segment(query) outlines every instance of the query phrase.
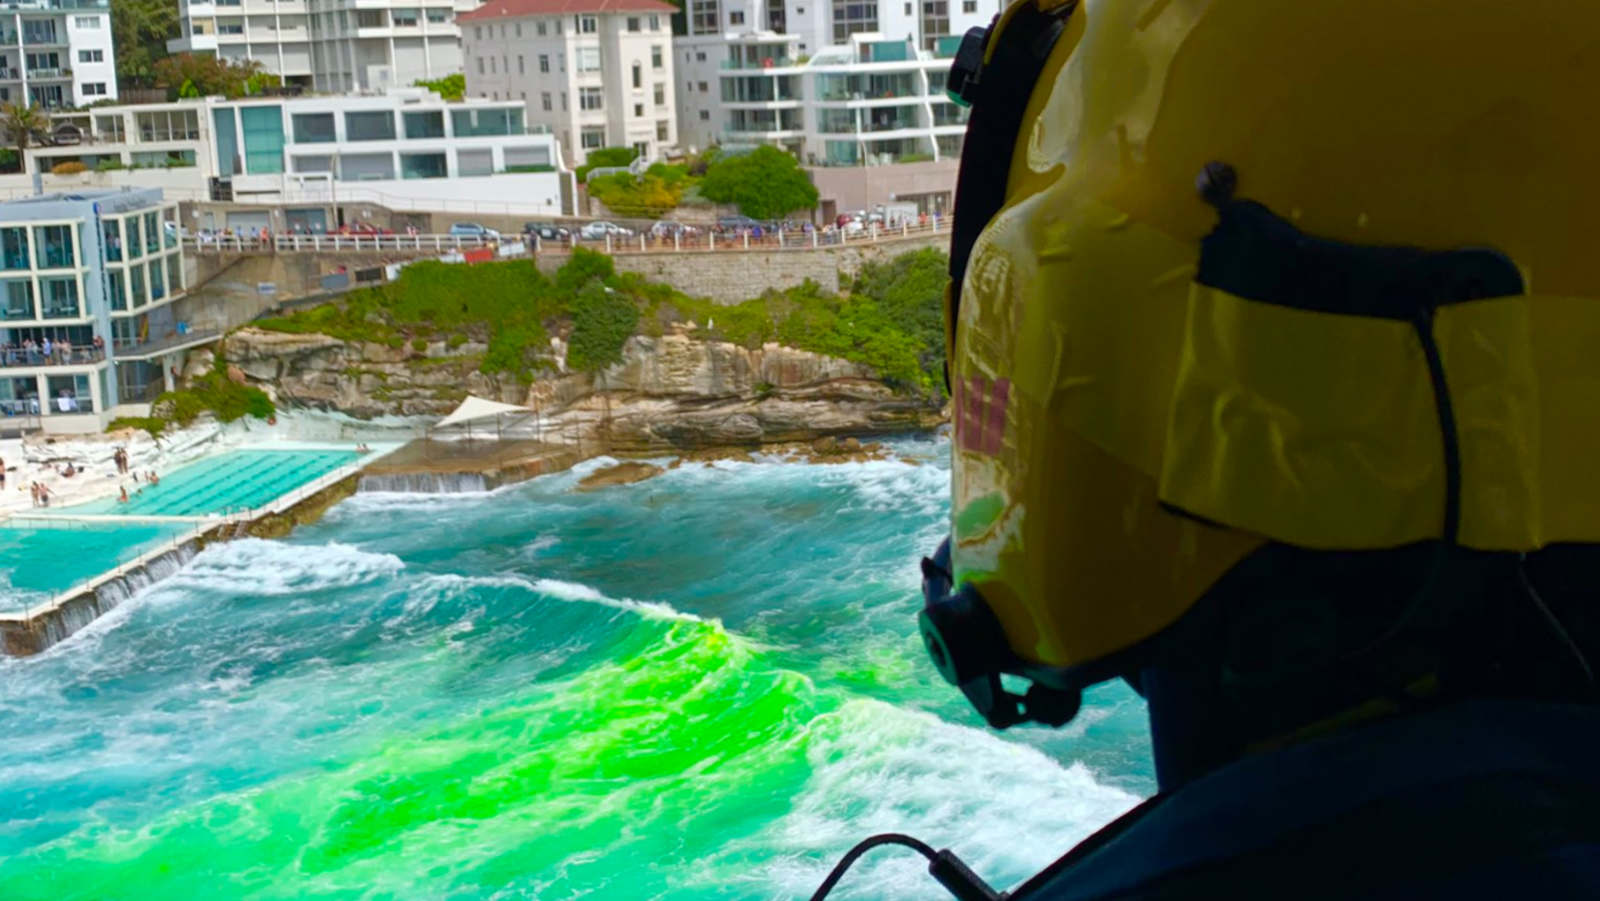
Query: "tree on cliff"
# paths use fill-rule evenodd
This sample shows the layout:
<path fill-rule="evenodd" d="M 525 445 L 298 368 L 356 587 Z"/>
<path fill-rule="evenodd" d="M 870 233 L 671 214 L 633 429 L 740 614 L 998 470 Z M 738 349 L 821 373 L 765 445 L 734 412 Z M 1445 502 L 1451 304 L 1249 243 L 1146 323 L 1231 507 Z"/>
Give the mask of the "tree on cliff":
<path fill-rule="evenodd" d="M 599 373 L 608 367 L 622 362 L 623 347 L 638 325 L 639 311 L 633 298 L 609 288 L 598 280 L 591 280 L 581 288 L 572 302 L 573 327 L 569 340 L 568 367 L 584 372 Z"/>
<path fill-rule="evenodd" d="M 118 83 L 123 87 L 147 87 L 156 83 L 155 63 L 167 55 L 166 40 L 178 34 L 178 5 L 170 0 L 118 0 L 110 6 Z"/>
<path fill-rule="evenodd" d="M 720 155 L 708 168 L 700 186 L 700 195 L 715 202 L 735 204 L 744 215 L 763 220 L 780 218 L 793 211 L 810 209 L 816 206 L 820 194 L 792 155 L 769 145 L 764 145 L 746 154 Z"/>

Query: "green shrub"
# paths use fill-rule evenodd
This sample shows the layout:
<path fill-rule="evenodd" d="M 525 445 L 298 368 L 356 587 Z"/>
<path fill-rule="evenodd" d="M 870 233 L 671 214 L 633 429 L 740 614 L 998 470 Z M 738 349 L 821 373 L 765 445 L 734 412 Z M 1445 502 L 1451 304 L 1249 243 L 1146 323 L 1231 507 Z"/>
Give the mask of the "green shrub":
<path fill-rule="evenodd" d="M 573 328 L 569 339 L 568 366 L 577 370 L 594 373 L 621 362 L 623 346 L 636 329 L 639 317 L 638 306 L 632 297 L 596 281 L 589 281 L 579 292 L 573 303 Z"/>
<path fill-rule="evenodd" d="M 426 338 L 420 337 L 416 337 L 411 342 L 411 346 L 414 351 L 421 353 L 427 351 L 428 342 Z"/>
<path fill-rule="evenodd" d="M 630 147 L 607 147 L 594 150 L 588 153 L 585 164 L 578 167 L 575 171 L 576 178 L 579 183 L 586 183 L 588 172 L 595 168 L 605 168 L 629 165 L 637 156 L 637 151 Z"/>
<path fill-rule="evenodd" d="M 95 169 L 98 172 L 103 172 L 116 171 L 124 169 L 125 165 L 119 157 L 103 157 L 97 163 Z"/>
<path fill-rule="evenodd" d="M 118 430 L 126 428 L 140 429 L 144 430 L 153 438 L 158 438 L 164 430 L 168 421 L 155 417 L 119 417 L 112 420 L 107 427 L 111 430 Z"/>
<path fill-rule="evenodd" d="M 447 349 L 454 350 L 465 344 L 468 340 L 466 335 L 458 332 L 449 336 L 446 341 Z"/>
<path fill-rule="evenodd" d="M 514 165 L 506 166 L 503 171 L 510 174 L 523 173 L 543 173 L 555 171 L 555 166 L 547 164 L 528 164 L 524 165 Z"/>

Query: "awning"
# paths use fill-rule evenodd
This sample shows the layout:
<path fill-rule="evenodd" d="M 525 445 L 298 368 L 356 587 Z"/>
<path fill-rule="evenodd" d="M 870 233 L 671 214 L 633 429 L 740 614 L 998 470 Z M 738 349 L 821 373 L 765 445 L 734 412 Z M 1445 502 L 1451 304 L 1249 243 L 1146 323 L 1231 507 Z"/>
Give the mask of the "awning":
<path fill-rule="evenodd" d="M 485 420 L 494 419 L 507 414 L 522 416 L 535 415 L 535 411 L 528 407 L 504 403 L 474 396 L 468 396 L 453 412 L 434 425 L 434 428 L 442 428 Z"/>

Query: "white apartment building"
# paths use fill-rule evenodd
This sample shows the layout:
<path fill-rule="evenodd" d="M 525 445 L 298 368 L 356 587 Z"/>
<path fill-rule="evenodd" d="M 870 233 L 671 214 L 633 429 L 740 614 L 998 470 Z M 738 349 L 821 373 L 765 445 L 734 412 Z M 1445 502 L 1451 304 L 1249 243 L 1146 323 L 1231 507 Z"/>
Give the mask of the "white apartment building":
<path fill-rule="evenodd" d="M 770 34 L 745 35 L 720 47 L 719 72 L 702 93 L 713 99 L 695 111 L 695 146 L 772 144 L 785 148 L 807 166 L 855 166 L 956 159 L 960 156 L 968 112 L 945 96 L 945 84 L 950 65 L 948 40 L 937 53 L 919 49 L 903 38 L 888 39 L 873 33 L 853 33 L 842 45 L 826 47 L 801 63 L 795 56 L 795 38 Z"/>
<path fill-rule="evenodd" d="M 822 166 L 843 158 L 838 146 L 830 153 L 821 134 L 840 135 L 837 111 L 825 113 L 812 105 L 846 86 L 848 94 L 862 93 L 855 109 L 873 109 L 905 97 L 898 80 L 939 82 L 938 95 L 961 38 L 969 28 L 985 26 L 1001 7 L 1001 0 L 688 0 L 687 34 L 674 39 L 674 63 L 678 76 L 678 120 L 683 144 L 699 149 L 714 143 L 759 141 L 791 147 L 809 133 L 801 159 Z M 938 138 L 950 136 L 936 130 L 963 116 L 931 105 L 918 117 L 930 130 L 916 138 L 929 145 L 908 155 L 939 154 Z M 859 146 L 855 158 L 867 164 L 889 152 Z M 902 132 L 907 110 L 890 119 Z M 887 138 L 879 136 L 858 143 L 883 145 Z M 764 85 L 753 69 L 773 81 Z"/>
<path fill-rule="evenodd" d="M 114 52 L 108 0 L 9 0 L 0 14 L 0 102 L 39 106 L 47 108 L 79 106 L 117 97 Z"/>
<path fill-rule="evenodd" d="M 491 0 L 487 4 L 458 18 L 463 34 L 468 94 L 480 98 L 520 100 L 527 104 L 528 120 L 556 134 L 573 165 L 582 165 L 591 149 L 618 146 L 633 147 L 648 161 L 678 144 L 670 18 L 676 8 L 658 0 Z"/>
<path fill-rule="evenodd" d="M 52 116 L 52 131 L 74 128 L 80 136 L 76 145 L 32 147 L 27 151 L 29 170 L 47 172 L 61 162 L 79 161 L 112 183 L 159 184 L 175 199 L 226 199 L 241 203 L 308 204 L 276 228 L 326 229 L 324 206 L 331 203 L 370 202 L 398 210 L 470 210 L 474 202 L 502 210 L 512 201 L 520 212 L 556 215 L 571 211 L 573 187 L 555 136 L 528 130 L 522 101 L 447 101 L 422 88 L 405 88 L 383 94 L 227 100 L 215 97 L 156 104 L 110 106 Z"/>
<path fill-rule="evenodd" d="M 285 83 L 332 93 L 382 90 L 461 71 L 460 33 L 455 23 L 457 14 L 473 8 L 477 0 L 179 0 L 181 35 L 167 43 L 172 52 L 213 53 L 225 59 L 258 59 L 268 71 L 281 75 Z"/>

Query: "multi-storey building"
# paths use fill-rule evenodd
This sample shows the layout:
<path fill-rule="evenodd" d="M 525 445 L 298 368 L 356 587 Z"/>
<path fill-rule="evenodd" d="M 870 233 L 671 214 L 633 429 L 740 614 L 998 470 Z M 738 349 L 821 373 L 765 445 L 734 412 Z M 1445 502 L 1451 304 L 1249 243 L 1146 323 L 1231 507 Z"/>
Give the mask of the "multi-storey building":
<path fill-rule="evenodd" d="M 49 432 L 97 432 L 125 405 L 144 404 L 170 384 L 166 375 L 184 349 L 216 336 L 191 333 L 173 317 L 171 304 L 185 293 L 183 251 L 178 240 L 176 203 L 165 202 L 159 190 L 106 190 L 69 194 L 48 194 L 0 204 L 0 417 L 35 420 Z M 121 410 L 142 414 L 147 407 Z"/>
<path fill-rule="evenodd" d="M 456 14 L 474 8 L 477 0 L 179 0 L 181 36 L 168 42 L 170 51 L 213 53 L 224 59 L 254 59 L 289 83 L 325 92 L 365 91 L 412 84 L 416 80 L 438 78 L 461 70 L 460 32 L 455 23 Z"/>
<path fill-rule="evenodd" d="M 14 0 L 0 14 L 0 102 L 40 106 L 47 108 L 81 106 L 117 97 L 114 52 L 108 0 Z"/>
<path fill-rule="evenodd" d="M 476 200 L 494 204 L 497 209 L 514 200 L 522 212 L 570 213 L 572 188 L 558 143 L 552 134 L 529 132 L 521 100 L 447 102 L 425 89 L 407 88 L 376 95 L 226 100 L 213 98 L 99 108 L 53 116 L 56 131 L 70 122 L 83 136 L 77 145 L 29 148 L 29 166 L 44 171 L 71 160 L 115 174 L 133 167 L 157 170 L 173 195 L 279 203 L 372 202 L 403 210 L 457 209 Z M 326 228 L 327 221 L 303 220 L 279 223 L 280 227 Z M 304 215 L 323 217 L 314 206 Z"/>
<path fill-rule="evenodd" d="M 800 106 L 750 107 L 750 90 L 756 83 L 749 69 L 766 69 L 773 78 L 803 75 L 795 70 L 826 58 L 828 70 L 809 73 L 828 76 L 832 85 L 851 74 L 840 67 L 853 67 L 869 87 L 872 78 L 892 77 L 890 63 L 942 82 L 961 37 L 969 28 L 985 25 L 1000 9 L 1000 0 L 689 0 L 681 34 L 674 41 L 674 63 L 678 76 L 678 118 L 682 143 L 697 148 L 728 141 L 727 132 L 786 132 L 786 136 L 757 139 L 789 146 L 808 128 L 794 122 L 800 108 L 820 123 L 822 113 L 811 108 L 799 89 L 806 79 L 794 79 L 790 101 Z M 784 124 L 784 115 L 751 117 L 752 112 L 792 110 L 786 128 L 747 128 L 752 118 Z M 819 165 L 831 159 L 824 149 L 807 149 Z M 937 110 L 929 108 L 925 117 L 931 129 Z M 873 161 L 865 148 L 856 155 L 861 162 Z M 918 153 L 937 152 L 932 146 Z"/>
<path fill-rule="evenodd" d="M 649 160 L 677 144 L 670 18 L 676 8 L 658 0 L 491 0 L 486 5 L 459 17 L 464 43 L 468 94 L 482 98 L 522 100 L 527 105 L 529 121 L 550 128 L 575 164 L 581 164 L 593 149 L 615 146 L 633 147 Z"/>
<path fill-rule="evenodd" d="M 767 143 L 785 147 L 810 166 L 856 166 L 959 158 L 968 112 L 947 98 L 945 88 L 954 38 L 939 44 L 935 52 L 919 49 L 906 39 L 886 39 L 874 33 L 856 33 L 839 46 L 826 47 L 802 62 L 795 55 L 795 39 L 766 34 L 731 40 L 720 51 L 718 76 L 706 85 L 715 93 L 715 115 L 698 116 L 701 146 L 712 143 L 735 146 Z"/>

